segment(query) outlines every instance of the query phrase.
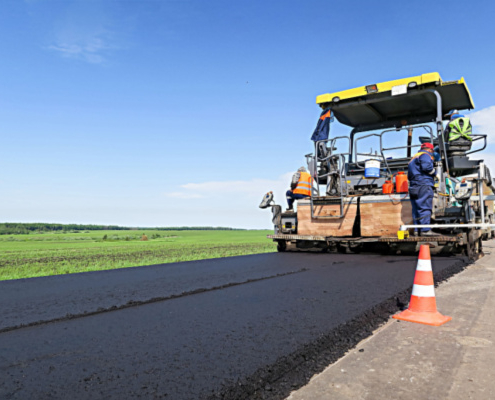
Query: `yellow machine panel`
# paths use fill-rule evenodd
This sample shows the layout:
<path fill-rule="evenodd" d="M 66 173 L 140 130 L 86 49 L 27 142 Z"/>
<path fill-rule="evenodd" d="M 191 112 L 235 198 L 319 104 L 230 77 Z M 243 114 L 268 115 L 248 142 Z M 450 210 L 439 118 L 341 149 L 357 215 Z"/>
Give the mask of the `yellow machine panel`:
<path fill-rule="evenodd" d="M 363 86 L 329 94 L 318 95 L 315 103 L 320 104 L 332 102 L 338 97 L 339 101 L 364 96 L 371 95 L 388 91 L 391 91 L 394 86 L 407 85 L 412 82 L 415 82 L 418 86 L 425 85 L 429 83 L 434 84 L 437 82 L 442 83 L 439 73 L 433 72 L 435 73 L 428 73 L 417 76 L 384 82 L 376 84 L 378 90 L 373 93 L 368 93 L 366 87 L 371 85 Z"/>
<path fill-rule="evenodd" d="M 409 124 L 414 124 L 434 122 L 437 118 L 438 110 L 435 92 L 440 95 L 442 106 L 442 115 L 453 109 L 463 110 L 474 108 L 474 104 L 464 78 L 452 81 L 443 81 L 438 73 L 434 72 L 407 78 L 384 82 L 333 93 L 329 93 L 318 96 L 316 102 L 324 109 L 330 109 L 339 122 L 359 130 L 365 130 L 373 128 L 382 128 L 403 126 Z"/>

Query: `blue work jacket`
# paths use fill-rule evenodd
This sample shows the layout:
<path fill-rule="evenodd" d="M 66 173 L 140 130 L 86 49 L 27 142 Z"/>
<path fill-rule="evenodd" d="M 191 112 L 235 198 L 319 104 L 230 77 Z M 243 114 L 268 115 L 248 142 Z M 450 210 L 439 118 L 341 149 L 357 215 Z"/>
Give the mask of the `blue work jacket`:
<path fill-rule="evenodd" d="M 436 172 L 433 162 L 433 156 L 426 152 L 419 152 L 412 158 L 409 164 L 408 169 L 408 175 L 409 187 L 422 186 L 424 185 L 434 187 L 434 179 Z"/>

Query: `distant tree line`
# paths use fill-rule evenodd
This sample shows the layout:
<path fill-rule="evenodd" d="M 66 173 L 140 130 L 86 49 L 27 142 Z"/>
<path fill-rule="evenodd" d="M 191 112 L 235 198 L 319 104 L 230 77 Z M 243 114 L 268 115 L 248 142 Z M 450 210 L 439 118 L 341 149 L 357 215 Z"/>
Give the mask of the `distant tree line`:
<path fill-rule="evenodd" d="M 59 231 L 63 232 L 87 230 L 127 230 L 130 228 L 116 226 L 84 224 L 63 224 L 41 223 L 0 223 L 0 234 L 28 234 L 32 232 L 54 232 Z"/>
<path fill-rule="evenodd" d="M 223 230 L 221 231 L 228 230 L 236 230 L 234 231 L 242 230 L 246 230 L 244 229 L 225 227 L 207 227 L 209 226 L 203 227 L 188 227 L 184 226 L 182 227 L 166 227 L 144 228 L 136 228 L 141 230 L 145 229 L 152 230 L 163 230 L 167 231 L 174 230 L 172 231 L 193 230 Z"/>
<path fill-rule="evenodd" d="M 124 227 L 115 225 L 71 224 L 34 223 L 0 223 L 0 235 L 24 234 L 44 232 L 70 232 L 79 231 L 110 230 L 192 230 L 244 230 L 242 229 L 231 228 L 225 227 L 156 227 L 152 228 L 144 227 Z"/>

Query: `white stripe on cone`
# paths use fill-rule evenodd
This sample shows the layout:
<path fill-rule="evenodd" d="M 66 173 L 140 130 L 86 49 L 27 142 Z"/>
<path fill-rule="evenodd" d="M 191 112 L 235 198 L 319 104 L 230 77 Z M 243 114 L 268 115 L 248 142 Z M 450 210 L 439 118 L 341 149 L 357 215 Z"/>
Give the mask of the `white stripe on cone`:
<path fill-rule="evenodd" d="M 419 271 L 432 271 L 431 260 L 428 260 L 418 259 L 417 268 L 416 270 Z"/>
<path fill-rule="evenodd" d="M 434 285 L 421 285 L 415 284 L 413 285 L 412 294 L 413 296 L 422 297 L 435 297 L 434 289 Z"/>

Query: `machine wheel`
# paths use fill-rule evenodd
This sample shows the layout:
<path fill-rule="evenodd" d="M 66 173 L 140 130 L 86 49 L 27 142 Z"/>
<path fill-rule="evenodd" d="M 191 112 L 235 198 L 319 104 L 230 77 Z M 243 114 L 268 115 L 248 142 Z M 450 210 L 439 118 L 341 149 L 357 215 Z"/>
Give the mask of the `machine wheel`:
<path fill-rule="evenodd" d="M 475 259 L 478 259 L 484 256 L 483 249 L 483 241 L 481 238 L 477 241 L 478 243 L 476 247 L 477 251 L 477 258 Z"/>
<path fill-rule="evenodd" d="M 495 230 L 490 230 L 489 232 L 485 233 L 482 235 L 482 239 L 485 241 L 489 240 L 494 237 L 495 237 Z M 493 224 L 493 217 L 491 214 L 488 218 L 488 222 L 489 224 Z"/>
<path fill-rule="evenodd" d="M 471 235 L 468 234 L 467 255 L 469 259 L 475 261 L 482 257 L 483 256 L 482 245 L 482 237 L 480 237 L 472 241 L 469 239 Z"/>
<path fill-rule="evenodd" d="M 350 247 L 349 249 L 351 253 L 356 254 L 360 254 L 363 248 L 363 246 L 362 244 L 359 244 L 351 246 Z"/>
<path fill-rule="evenodd" d="M 277 244 L 277 251 L 280 252 L 285 252 L 287 248 L 286 242 L 285 240 L 283 241 L 278 241 Z"/>

